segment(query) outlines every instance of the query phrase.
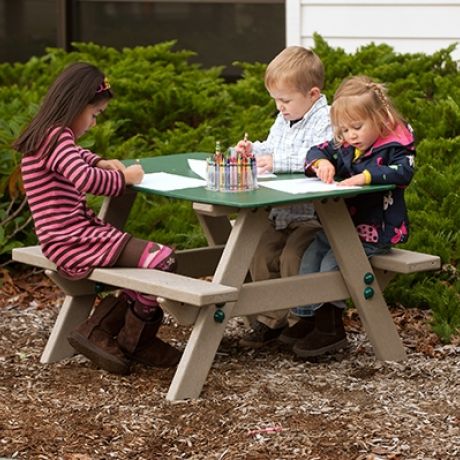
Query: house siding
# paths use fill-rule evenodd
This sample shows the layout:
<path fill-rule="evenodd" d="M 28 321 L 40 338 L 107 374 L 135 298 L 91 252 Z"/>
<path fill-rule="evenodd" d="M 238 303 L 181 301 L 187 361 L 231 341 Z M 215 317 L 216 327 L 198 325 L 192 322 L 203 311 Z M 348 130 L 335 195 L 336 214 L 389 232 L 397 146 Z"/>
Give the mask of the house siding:
<path fill-rule="evenodd" d="M 413 0 L 398 1 L 388 0 L 357 0 L 353 1 L 339 0 L 286 0 L 286 45 L 294 45 L 313 46 L 313 33 L 319 33 L 332 47 L 340 47 L 351 53 L 359 47 L 372 42 L 379 44 L 385 43 L 391 46 L 398 52 L 417 52 L 432 53 L 453 43 L 459 43 L 453 54 L 454 58 L 460 59 L 460 0 L 443 1 Z"/>

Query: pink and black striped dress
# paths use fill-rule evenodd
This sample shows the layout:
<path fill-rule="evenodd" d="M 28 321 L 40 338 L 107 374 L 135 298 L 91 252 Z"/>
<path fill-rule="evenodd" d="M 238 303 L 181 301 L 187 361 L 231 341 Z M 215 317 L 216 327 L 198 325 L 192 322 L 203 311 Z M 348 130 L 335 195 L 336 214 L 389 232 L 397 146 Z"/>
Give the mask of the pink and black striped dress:
<path fill-rule="evenodd" d="M 130 235 L 99 219 L 86 202 L 86 194 L 106 196 L 121 196 L 125 189 L 124 175 L 120 171 L 106 170 L 94 166 L 101 158 L 97 155 L 76 145 L 73 132 L 68 128 L 63 131 L 54 150 L 46 159 L 40 157 L 57 128 L 50 133 L 43 146 L 34 154 L 24 156 L 21 163 L 21 170 L 28 202 L 34 222 L 37 236 L 44 255 L 56 264 L 59 272 L 67 278 L 76 279 L 87 277 L 93 268 L 112 266 L 129 239 Z"/>

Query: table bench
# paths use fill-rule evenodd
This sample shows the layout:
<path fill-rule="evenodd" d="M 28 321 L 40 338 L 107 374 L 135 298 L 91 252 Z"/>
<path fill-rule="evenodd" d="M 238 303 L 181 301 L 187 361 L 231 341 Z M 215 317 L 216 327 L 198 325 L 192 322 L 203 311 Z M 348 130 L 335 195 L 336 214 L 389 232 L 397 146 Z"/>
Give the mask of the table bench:
<path fill-rule="evenodd" d="M 81 307 L 78 298 L 84 296 L 96 296 L 97 285 L 102 284 L 119 288 L 127 288 L 164 298 L 163 306 L 181 325 L 192 325 L 196 319 L 199 307 L 214 304 L 222 305 L 228 302 L 237 302 L 232 312 L 232 317 L 259 313 L 258 307 L 254 307 L 253 297 L 263 294 L 266 299 L 264 306 L 277 308 L 280 295 L 284 297 L 286 292 L 290 292 L 292 306 L 301 304 L 304 300 L 304 290 L 298 292 L 293 285 L 298 277 L 273 280 L 268 283 L 262 281 L 254 283 L 245 283 L 240 289 L 175 273 L 133 268 L 99 268 L 94 270 L 88 279 L 75 281 L 66 280 L 57 273 L 55 264 L 43 255 L 39 246 L 13 249 L 12 257 L 14 261 L 40 268 L 63 290 L 67 297 L 59 313 L 47 344 L 41 358 L 42 363 L 55 362 L 73 355 L 74 351 L 67 341 L 67 335 L 76 326 L 88 317 L 90 309 Z M 440 266 L 440 257 L 402 249 L 392 249 L 389 254 L 373 256 L 371 263 L 378 280 L 382 290 L 395 275 L 438 270 Z M 321 282 L 329 284 L 336 293 L 337 298 L 346 297 L 348 292 L 340 272 L 329 272 L 329 276 L 316 279 L 313 274 L 306 284 Z M 223 246 L 213 247 L 215 261 L 220 257 Z M 196 251 L 178 251 L 178 260 L 183 255 L 189 256 Z M 207 267 L 212 270 L 212 265 Z"/>
<path fill-rule="evenodd" d="M 202 306 L 213 304 L 224 304 L 230 301 L 236 301 L 238 293 L 237 288 L 164 271 L 133 268 L 96 268 L 87 279 L 73 281 L 65 279 L 57 273 L 55 264 L 44 256 L 39 246 L 12 249 L 12 260 L 44 269 L 46 273 L 64 293 L 66 297 L 60 310 L 51 334 L 41 358 L 42 363 L 54 362 L 72 356 L 75 352 L 67 341 L 67 337 L 70 331 L 89 316 L 93 302 L 87 302 L 87 296 L 97 297 L 98 285 L 107 285 L 116 288 L 125 288 L 162 297 L 181 304 L 187 304 L 189 308 L 184 308 L 170 312 L 180 324 L 192 324 L 191 318 L 196 316 L 195 310 Z M 79 299 L 84 300 L 83 304 Z"/>

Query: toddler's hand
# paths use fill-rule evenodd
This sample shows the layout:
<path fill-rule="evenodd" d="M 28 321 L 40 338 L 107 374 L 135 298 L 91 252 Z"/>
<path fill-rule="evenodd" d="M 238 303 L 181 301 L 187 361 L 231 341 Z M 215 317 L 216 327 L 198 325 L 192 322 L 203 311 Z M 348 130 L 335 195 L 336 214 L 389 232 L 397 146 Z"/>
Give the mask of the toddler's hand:
<path fill-rule="evenodd" d="M 125 181 L 127 185 L 139 184 L 142 180 L 144 175 L 144 171 L 141 165 L 139 164 L 135 164 L 125 168 L 123 172 L 125 177 Z"/>
<path fill-rule="evenodd" d="M 325 159 L 321 159 L 313 169 L 316 173 L 317 177 L 318 177 L 324 182 L 329 184 L 334 182 L 335 171 L 335 167 L 330 161 Z"/>
<path fill-rule="evenodd" d="M 240 140 L 237 144 L 235 148 L 236 153 L 244 157 L 246 157 L 251 156 L 252 152 L 252 142 L 246 139 L 247 140 Z"/>
<path fill-rule="evenodd" d="M 339 184 L 336 185 L 349 186 L 359 186 L 366 185 L 365 175 L 361 173 L 351 177 L 337 183 Z"/>
<path fill-rule="evenodd" d="M 126 167 L 122 162 L 116 159 L 110 160 L 105 160 L 103 159 L 98 162 L 96 166 L 103 169 L 110 170 L 114 170 L 123 171 L 127 168 Z"/>

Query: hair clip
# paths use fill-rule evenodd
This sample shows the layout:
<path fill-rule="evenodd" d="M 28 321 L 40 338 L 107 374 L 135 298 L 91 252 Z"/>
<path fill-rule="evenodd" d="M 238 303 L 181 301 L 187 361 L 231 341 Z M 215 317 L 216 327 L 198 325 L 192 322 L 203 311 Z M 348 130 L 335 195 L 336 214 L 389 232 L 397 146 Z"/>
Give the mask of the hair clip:
<path fill-rule="evenodd" d="M 101 83 L 96 91 L 96 94 L 106 91 L 111 87 L 110 83 L 107 77 L 104 77 L 104 79 L 102 83 Z"/>

